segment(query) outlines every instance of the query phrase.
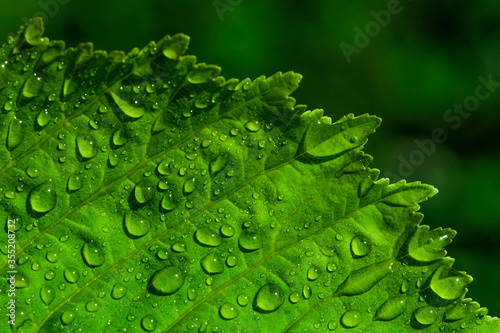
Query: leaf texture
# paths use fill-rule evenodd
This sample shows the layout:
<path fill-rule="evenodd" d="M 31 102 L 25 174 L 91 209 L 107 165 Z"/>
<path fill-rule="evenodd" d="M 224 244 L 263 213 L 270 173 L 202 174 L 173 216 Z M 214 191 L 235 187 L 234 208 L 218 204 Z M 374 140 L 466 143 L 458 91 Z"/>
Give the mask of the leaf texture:
<path fill-rule="evenodd" d="M 360 150 L 381 122 L 378 117 L 348 115 L 334 122 L 319 110 L 308 111 L 289 96 L 298 86 L 301 76 L 291 72 L 249 80 L 223 79 L 219 67 L 196 62 L 196 57 L 184 55 L 190 38 L 179 34 L 127 53 L 95 51 L 90 43 L 66 49 L 64 43 L 45 38 L 41 19 L 33 19 L 0 49 L 0 102 L 1 112 L 0 147 L 0 221 L 5 221 L 0 260 L 2 277 L 18 273 L 1 288 L 1 332 L 272 332 L 339 331 L 408 332 L 421 330 L 447 332 L 499 332 L 499 319 L 487 316 L 487 310 L 465 296 L 471 277 L 452 268 L 453 261 L 444 249 L 456 234 L 453 230 L 420 226 L 419 204 L 438 193 L 432 186 L 401 181 L 393 185 L 368 166 L 373 159 Z M 8 324 L 10 284 L 15 284 L 15 325 Z M 15 260 L 11 256 L 9 241 L 15 245 Z"/>

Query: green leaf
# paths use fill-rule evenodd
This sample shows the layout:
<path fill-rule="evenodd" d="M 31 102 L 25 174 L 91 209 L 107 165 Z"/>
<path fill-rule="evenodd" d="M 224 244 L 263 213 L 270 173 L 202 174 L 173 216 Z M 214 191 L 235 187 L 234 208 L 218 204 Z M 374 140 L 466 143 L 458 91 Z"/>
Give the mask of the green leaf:
<path fill-rule="evenodd" d="M 369 168 L 372 158 L 361 151 L 368 138 L 380 124 L 379 117 L 347 115 L 334 123 L 319 110 L 308 111 L 289 96 L 297 87 L 301 76 L 292 72 L 242 81 L 220 77 L 220 69 L 184 55 L 190 39 L 180 34 L 127 53 L 94 51 L 91 43 L 65 49 L 64 43 L 43 38 L 43 23 L 37 18 L 21 28 L 17 37 L 11 38 L 0 49 L 1 144 L 0 149 L 0 220 L 5 221 L 0 260 L 2 278 L 13 276 L 0 290 L 2 305 L 1 332 L 273 332 L 336 331 L 408 332 L 421 330 L 447 332 L 499 332 L 499 319 L 486 316 L 487 310 L 465 297 L 471 276 L 454 270 L 444 248 L 456 234 L 453 230 L 420 226 L 419 204 L 438 193 L 432 186 L 378 179 L 379 170 Z"/>

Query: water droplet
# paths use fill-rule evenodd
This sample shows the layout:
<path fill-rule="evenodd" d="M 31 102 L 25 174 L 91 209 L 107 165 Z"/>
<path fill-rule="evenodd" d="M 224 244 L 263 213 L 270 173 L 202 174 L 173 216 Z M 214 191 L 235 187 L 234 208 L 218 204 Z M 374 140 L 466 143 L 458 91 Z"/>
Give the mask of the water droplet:
<path fill-rule="evenodd" d="M 144 236 L 150 231 L 151 227 L 149 219 L 145 219 L 138 216 L 132 212 L 128 212 L 124 218 L 124 227 L 126 232 L 129 237 L 134 238 L 139 238 Z"/>
<path fill-rule="evenodd" d="M 337 266 L 335 265 L 336 264 L 331 262 L 327 264 L 327 271 L 331 273 L 332 272 L 333 272 L 337 270 Z"/>
<path fill-rule="evenodd" d="M 233 227 L 227 224 L 223 224 L 220 228 L 220 230 L 221 234 L 225 237 L 231 237 L 234 235 L 235 231 Z"/>
<path fill-rule="evenodd" d="M 213 142 L 209 139 L 206 139 L 202 141 L 201 146 L 202 148 L 206 148 L 210 146 L 212 143 Z"/>
<path fill-rule="evenodd" d="M 307 284 L 305 284 L 302 289 L 302 294 L 305 299 L 309 299 L 311 297 L 312 293 L 312 291 L 309 285 Z"/>
<path fill-rule="evenodd" d="M 224 266 L 220 257 L 218 257 L 215 253 L 211 252 L 201 259 L 201 265 L 204 270 L 207 274 L 219 274 L 223 272 L 224 270 Z"/>
<path fill-rule="evenodd" d="M 175 203 L 171 193 L 166 193 L 162 199 L 161 204 L 162 208 L 167 211 L 170 211 L 176 208 L 176 203 Z"/>
<path fill-rule="evenodd" d="M 335 238 L 336 238 L 337 241 L 341 241 L 345 238 L 340 234 L 336 234 Z"/>
<path fill-rule="evenodd" d="M 128 290 L 127 289 L 125 286 L 120 283 L 116 283 L 113 287 L 111 293 L 111 297 L 116 300 L 118 300 L 122 298 L 126 295 Z"/>
<path fill-rule="evenodd" d="M 422 307 L 414 311 L 413 315 L 418 322 L 423 325 L 430 325 L 435 322 L 438 316 L 438 310 L 433 307 L 428 306 L 426 307 Z"/>
<path fill-rule="evenodd" d="M 45 109 L 38 114 L 36 119 L 39 126 L 43 128 L 44 127 L 49 123 L 51 119 L 51 115 L 49 114 L 47 109 Z"/>
<path fill-rule="evenodd" d="M 52 280 L 55 276 L 55 272 L 53 270 L 49 270 L 45 272 L 44 276 L 47 281 L 48 281 Z"/>
<path fill-rule="evenodd" d="M 213 176 L 220 172 L 222 170 L 223 170 L 226 165 L 228 161 L 226 158 L 220 155 L 215 159 L 210 161 L 209 167 L 210 173 Z"/>
<path fill-rule="evenodd" d="M 208 246 L 211 247 L 216 247 L 222 244 L 222 238 L 216 233 L 212 231 L 208 228 L 199 228 L 195 233 L 195 239 L 202 245 Z"/>
<path fill-rule="evenodd" d="M 66 311 L 62 314 L 61 315 L 61 321 L 63 325 L 70 325 L 76 318 L 76 314 L 72 311 Z"/>
<path fill-rule="evenodd" d="M 68 192 L 71 193 L 75 192 L 82 188 L 83 184 L 83 179 L 79 176 L 74 174 L 70 176 L 68 180 L 67 187 Z"/>
<path fill-rule="evenodd" d="M 55 297 L 55 290 L 51 287 L 45 284 L 43 284 L 40 290 L 40 295 L 41 299 L 46 306 L 47 304 L 47 306 L 51 304 Z"/>
<path fill-rule="evenodd" d="M 57 200 L 53 182 L 50 180 L 37 186 L 30 192 L 29 197 L 29 208 L 35 213 L 46 213 L 53 209 L 56 205 Z"/>
<path fill-rule="evenodd" d="M 254 251 L 262 248 L 263 246 L 263 242 L 261 237 L 260 234 L 256 233 L 249 232 L 245 232 L 240 235 L 238 240 L 240 248 L 247 251 Z"/>
<path fill-rule="evenodd" d="M 350 274 L 338 288 L 334 294 L 334 296 L 349 296 L 358 295 L 368 291 L 376 284 L 390 273 L 392 272 L 393 263 L 390 259 L 370 265 L 352 272 Z"/>
<path fill-rule="evenodd" d="M 378 308 L 374 317 L 373 320 L 389 321 L 394 319 L 401 315 L 406 309 L 406 302 L 407 302 L 405 297 L 395 297 L 389 299 Z"/>
<path fill-rule="evenodd" d="M 155 194 L 154 186 L 151 185 L 145 182 L 141 182 L 137 184 L 136 183 L 134 190 L 134 196 L 138 203 L 143 204 L 147 202 L 153 198 Z"/>
<path fill-rule="evenodd" d="M 468 275 L 458 272 L 454 273 L 449 269 L 441 265 L 434 273 L 430 282 L 430 286 L 433 292 L 441 298 L 447 300 L 454 300 L 458 298 L 465 293 L 467 284 L 471 283 L 473 278 Z"/>
<path fill-rule="evenodd" d="M 283 290 L 279 285 L 272 283 L 268 283 L 260 288 L 255 297 L 255 302 L 256 310 L 266 313 L 274 312 L 284 303 L 285 299 L 285 294 Z"/>
<path fill-rule="evenodd" d="M 97 267 L 103 265 L 105 260 L 105 256 L 104 253 L 100 247 L 93 241 L 87 243 L 86 244 L 85 242 L 82 248 L 82 255 L 83 259 L 87 266 L 91 267 Z"/>
<path fill-rule="evenodd" d="M 473 302 L 469 299 L 467 299 L 457 304 L 457 305 L 446 311 L 445 316 L 446 321 L 455 321 L 460 320 L 464 318 L 470 314 L 477 311 L 480 307 L 480 306 L 477 302 Z"/>
<path fill-rule="evenodd" d="M 188 250 L 187 249 L 185 242 L 177 242 L 172 245 L 172 250 L 178 253 L 182 253 Z"/>
<path fill-rule="evenodd" d="M 38 262 L 33 262 L 31 268 L 34 271 L 39 271 L 41 267 L 40 263 Z"/>
<path fill-rule="evenodd" d="M 328 330 L 332 331 L 336 329 L 337 325 L 337 323 L 333 321 L 330 321 L 327 326 L 328 328 Z"/>
<path fill-rule="evenodd" d="M 238 317 L 239 313 L 239 311 L 237 307 L 231 303 L 226 303 L 222 305 L 219 310 L 220 315 L 223 319 L 230 320 L 235 318 Z"/>
<path fill-rule="evenodd" d="M 260 129 L 260 125 L 258 121 L 249 121 L 244 125 L 247 130 L 253 132 L 255 132 L 259 130 Z"/>
<path fill-rule="evenodd" d="M 82 135 L 78 135 L 76 139 L 76 145 L 78 154 L 85 160 L 87 160 L 91 159 L 97 155 L 98 150 L 97 141 L 90 135 L 84 136 Z"/>
<path fill-rule="evenodd" d="M 193 288 L 188 288 L 187 295 L 188 299 L 191 301 L 193 301 L 196 297 L 196 290 Z"/>
<path fill-rule="evenodd" d="M 240 306 L 244 307 L 248 304 L 250 300 L 248 296 L 244 294 L 239 294 L 237 298 L 237 302 Z"/>
<path fill-rule="evenodd" d="M 148 332 L 154 332 L 157 326 L 157 322 L 155 318 L 151 315 L 147 315 L 143 317 L 141 321 L 141 326 L 144 330 Z"/>
<path fill-rule="evenodd" d="M 310 267 L 307 272 L 307 278 L 311 281 L 313 281 L 319 278 L 321 274 L 321 272 L 319 268 L 316 266 L 314 265 Z"/>
<path fill-rule="evenodd" d="M 297 303 L 301 300 L 301 296 L 299 292 L 292 292 L 289 297 L 289 299 L 292 304 L 296 304 Z"/>
<path fill-rule="evenodd" d="M 353 328 L 359 325 L 362 321 L 362 316 L 360 312 L 356 310 L 350 310 L 345 312 L 341 318 L 341 324 L 348 328 Z"/>
<path fill-rule="evenodd" d="M 183 186 L 184 193 L 187 195 L 191 193 L 196 189 L 195 178 L 190 179 L 186 180 Z"/>
<path fill-rule="evenodd" d="M 110 151 L 108 157 L 108 163 L 110 167 L 116 167 L 118 164 L 120 160 L 118 154 L 114 152 Z"/>
<path fill-rule="evenodd" d="M 357 235 L 352 239 L 351 244 L 351 251 L 353 255 L 353 257 L 358 258 L 365 256 L 371 251 L 371 243 L 369 239 L 365 237 L 358 235 Z"/>
<path fill-rule="evenodd" d="M 233 267 L 237 264 L 238 260 L 238 258 L 234 255 L 229 255 L 226 259 L 226 265 L 229 267 Z"/>
<path fill-rule="evenodd" d="M 24 137 L 24 131 L 22 127 L 22 121 L 17 119 L 18 118 L 14 117 L 11 122 L 8 129 L 7 140 L 7 149 L 10 151 L 14 150 L 22 141 Z"/>
<path fill-rule="evenodd" d="M 118 128 L 113 134 L 112 138 L 113 148 L 117 148 L 122 146 L 126 144 L 127 140 L 127 138 L 124 133 L 123 128 Z"/>
<path fill-rule="evenodd" d="M 6 103 L 5 101 L 4 108 L 6 111 L 10 111 L 14 109 L 15 108 L 15 104 L 14 101 L 7 101 Z"/>
<path fill-rule="evenodd" d="M 86 303 L 85 307 L 88 312 L 97 312 L 100 308 L 100 304 L 97 302 L 92 300 Z"/>
<path fill-rule="evenodd" d="M 33 167 L 29 167 L 26 169 L 26 173 L 29 177 L 34 179 L 38 177 L 40 174 L 38 169 Z"/>
<path fill-rule="evenodd" d="M 429 226 L 419 226 L 413 235 L 411 236 L 408 247 L 408 253 L 413 259 L 424 262 L 434 261 L 443 258 L 446 254 L 444 247 L 451 243 L 452 240 L 456 234 L 456 232 L 450 229 L 444 229 L 440 228 L 429 230 Z"/>
<path fill-rule="evenodd" d="M 185 278 L 183 273 L 179 268 L 174 266 L 170 266 L 161 269 L 155 272 L 149 281 L 148 288 L 151 292 L 157 295 L 170 295 L 178 291 L 184 284 Z"/>
<path fill-rule="evenodd" d="M 66 280 L 70 283 L 76 283 L 79 281 L 80 275 L 79 271 L 75 268 L 69 267 L 67 267 L 64 272 L 64 276 Z"/>
<path fill-rule="evenodd" d="M 119 96 L 112 92 L 108 92 L 122 112 L 126 115 L 134 119 L 142 117 L 145 113 L 144 109 L 140 107 L 134 106 L 132 106 L 127 102 L 120 98 Z"/>

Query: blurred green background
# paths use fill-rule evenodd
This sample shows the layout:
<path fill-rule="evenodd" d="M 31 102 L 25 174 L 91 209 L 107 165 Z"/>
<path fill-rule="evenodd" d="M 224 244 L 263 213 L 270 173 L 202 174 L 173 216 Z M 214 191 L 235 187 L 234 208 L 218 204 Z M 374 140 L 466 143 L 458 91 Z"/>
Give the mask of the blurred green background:
<path fill-rule="evenodd" d="M 41 15 L 46 19 L 46 35 L 51 39 L 65 40 L 67 47 L 92 40 L 96 49 L 129 51 L 135 47 L 143 47 L 151 40 L 158 40 L 165 35 L 182 32 L 192 37 L 189 54 L 197 55 L 198 61 L 221 65 L 224 77 L 255 78 L 261 75 L 269 76 L 278 71 L 296 71 L 304 76 L 301 86 L 293 95 L 300 104 L 306 104 L 310 109 L 321 108 L 335 120 L 348 113 L 360 114 L 367 113 L 376 114 L 384 120 L 378 132 L 372 136 L 365 150 L 376 158 L 372 165 L 394 180 L 402 176 L 409 181 L 419 180 L 436 186 L 441 193 L 421 206 L 425 216 L 424 223 L 433 227 L 449 227 L 459 232 L 448 250 L 449 255 L 457 259 L 454 269 L 466 271 L 476 279 L 470 286 L 468 295 L 490 309 L 490 314 L 500 316 L 500 199 L 500 149 L 498 144 L 500 121 L 500 89 L 491 93 L 468 118 L 461 117 L 461 125 L 442 119 L 446 111 L 475 93 L 479 75 L 500 82 L 500 0 L 401 1 L 389 24 L 372 33 L 369 41 L 352 54 L 348 63 L 339 45 L 343 42 L 355 47 L 355 26 L 364 32 L 366 24 L 374 20 L 373 11 L 387 10 L 388 1 L 314 1 L 294 2 L 281 0 L 267 1 L 231 0 L 93 1 L 61 0 L 3 0 L 0 12 L 0 37 L 15 33 L 26 18 Z M 430 140 L 434 128 L 441 128 L 447 135 L 446 141 L 435 145 L 435 151 L 412 166 L 413 170 L 398 171 L 402 159 L 416 158 L 418 148 L 413 140 Z"/>

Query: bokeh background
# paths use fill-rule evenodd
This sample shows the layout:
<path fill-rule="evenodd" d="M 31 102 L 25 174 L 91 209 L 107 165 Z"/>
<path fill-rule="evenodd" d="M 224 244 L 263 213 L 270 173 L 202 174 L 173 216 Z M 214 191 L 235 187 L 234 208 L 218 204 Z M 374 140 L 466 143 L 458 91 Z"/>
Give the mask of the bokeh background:
<path fill-rule="evenodd" d="M 455 104 L 474 94 L 480 76 L 500 82 L 500 0 L 422 0 L 418 1 L 402 0 L 389 24 L 371 37 L 348 62 L 340 47 L 341 42 L 355 47 L 356 27 L 365 32 L 366 23 L 374 21 L 373 11 L 387 10 L 388 1 L 365 0 L 356 1 L 214 0 L 150 0 L 146 1 L 76 0 L 2 0 L 0 11 L 0 39 L 16 31 L 26 18 L 41 15 L 46 19 L 46 37 L 65 40 L 67 47 L 92 40 L 96 49 L 129 51 L 135 47 L 143 47 L 151 40 L 158 40 L 165 35 L 182 32 L 192 37 L 189 54 L 197 55 L 198 61 L 222 66 L 224 77 L 253 78 L 263 75 L 269 76 L 278 71 L 296 71 L 304 76 L 301 86 L 293 95 L 300 104 L 306 104 L 310 109 L 321 108 L 335 120 L 348 113 L 361 114 L 366 113 L 375 114 L 384 119 L 382 125 L 366 146 L 365 151 L 376 157 L 372 165 L 394 180 L 402 176 L 409 181 L 417 180 L 435 185 L 441 192 L 423 205 L 421 211 L 426 215 L 424 222 L 432 227 L 449 227 L 459 232 L 447 253 L 456 259 L 454 269 L 466 271 L 476 279 L 470 286 L 468 295 L 490 309 L 490 315 L 500 316 L 500 86 L 467 118 L 461 117 L 461 125 L 454 128 L 443 119 L 445 112 Z M 414 140 L 430 140 L 434 128 L 441 128 L 447 135 L 446 142 L 437 144 L 433 153 L 423 158 L 413 170 L 398 171 L 402 159 L 407 160 L 419 149 Z"/>

